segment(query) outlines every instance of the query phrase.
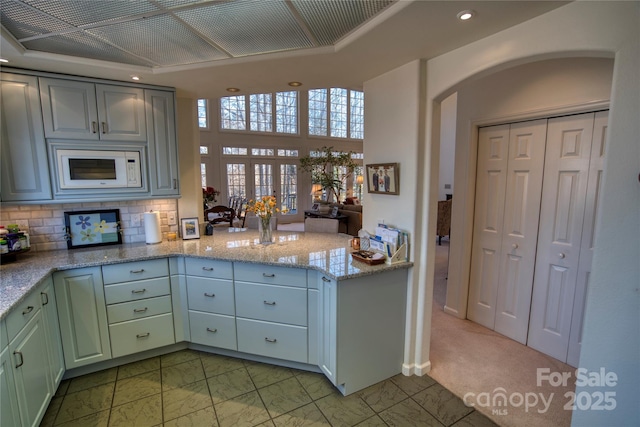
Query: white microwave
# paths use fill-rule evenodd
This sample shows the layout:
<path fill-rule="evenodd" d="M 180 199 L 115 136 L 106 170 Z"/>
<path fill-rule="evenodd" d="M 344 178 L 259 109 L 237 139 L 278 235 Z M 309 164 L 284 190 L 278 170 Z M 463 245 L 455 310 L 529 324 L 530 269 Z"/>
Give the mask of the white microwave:
<path fill-rule="evenodd" d="M 140 151 L 113 151 L 91 150 L 60 149 L 56 151 L 58 167 L 59 189 L 89 189 L 112 188 L 133 188 L 142 186 L 140 155 Z"/>

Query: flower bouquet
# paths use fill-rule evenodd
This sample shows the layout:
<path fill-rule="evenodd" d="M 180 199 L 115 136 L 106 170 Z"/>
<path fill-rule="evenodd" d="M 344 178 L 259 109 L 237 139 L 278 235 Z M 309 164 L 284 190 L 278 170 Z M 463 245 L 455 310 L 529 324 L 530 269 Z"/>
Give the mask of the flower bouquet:
<path fill-rule="evenodd" d="M 253 212 L 258 218 L 258 224 L 260 243 L 264 244 L 268 244 L 272 243 L 272 238 L 271 217 L 276 213 L 280 211 L 276 206 L 276 198 L 273 196 L 264 196 L 260 199 L 256 200 L 250 200 L 247 206 L 247 212 Z"/>
<path fill-rule="evenodd" d="M 203 196 L 203 201 L 205 209 L 212 207 L 213 207 L 213 204 L 217 202 L 217 196 L 221 193 L 213 187 L 209 186 L 202 188 Z"/>

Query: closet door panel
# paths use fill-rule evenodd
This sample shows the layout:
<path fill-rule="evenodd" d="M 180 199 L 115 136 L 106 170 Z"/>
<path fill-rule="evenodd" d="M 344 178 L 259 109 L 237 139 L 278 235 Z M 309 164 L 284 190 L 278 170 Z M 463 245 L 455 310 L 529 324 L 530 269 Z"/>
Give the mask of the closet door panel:
<path fill-rule="evenodd" d="M 522 343 L 526 343 L 534 269 L 544 162 L 547 119 L 512 124 L 510 128 L 508 162 L 504 216 L 502 235 L 499 284 L 497 293 L 495 331 Z"/>
<path fill-rule="evenodd" d="M 577 276 L 569 340 L 569 347 L 567 357 L 567 363 L 573 366 L 578 366 L 582 336 L 584 309 L 590 274 L 595 237 L 595 226 L 601 193 L 601 189 L 608 123 L 608 110 L 595 113 L 593 137 L 588 176 L 580 253 L 578 265 Z"/>
<path fill-rule="evenodd" d="M 560 360 L 566 360 L 578 272 L 589 170 L 592 145 L 593 124 L 594 113 L 549 119 L 545 167 L 533 293 L 531 304 L 531 316 L 529 330 L 528 345 Z"/>
<path fill-rule="evenodd" d="M 474 229 L 468 310 L 468 318 L 484 326 L 493 329 L 495 320 L 495 309 L 499 276 L 499 269 L 502 235 L 509 142 L 509 125 L 502 125 L 479 129 L 478 163 L 476 185 L 476 210 L 474 218 Z"/>

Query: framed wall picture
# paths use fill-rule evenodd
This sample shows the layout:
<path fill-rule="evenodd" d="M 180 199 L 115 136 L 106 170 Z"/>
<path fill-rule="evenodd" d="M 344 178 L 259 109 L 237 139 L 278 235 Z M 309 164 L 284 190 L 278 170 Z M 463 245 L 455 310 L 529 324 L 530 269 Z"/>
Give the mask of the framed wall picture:
<path fill-rule="evenodd" d="M 64 212 L 65 224 L 65 228 L 67 236 L 67 245 L 68 249 L 120 244 L 122 243 L 122 236 L 120 232 L 120 220 L 119 209 L 83 211 Z"/>
<path fill-rule="evenodd" d="M 194 239 L 200 239 L 200 232 L 199 227 L 198 218 L 181 218 L 181 231 L 183 240 Z"/>
<path fill-rule="evenodd" d="M 399 193 L 399 163 L 385 163 L 383 164 L 366 164 L 367 182 L 368 193 L 398 195 Z"/>

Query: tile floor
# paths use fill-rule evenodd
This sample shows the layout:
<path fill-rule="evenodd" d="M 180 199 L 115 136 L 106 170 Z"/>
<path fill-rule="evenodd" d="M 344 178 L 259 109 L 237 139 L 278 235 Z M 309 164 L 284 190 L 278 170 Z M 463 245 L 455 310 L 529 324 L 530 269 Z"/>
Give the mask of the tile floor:
<path fill-rule="evenodd" d="M 407 377 L 399 375 L 346 397 L 342 396 L 322 374 L 314 373 L 188 350 L 177 352 L 94 373 L 62 382 L 40 426 L 136 426 L 177 426 L 271 426 L 444 426 L 496 426 L 491 421 L 476 411 L 464 405 L 462 401 L 429 377 Z"/>

